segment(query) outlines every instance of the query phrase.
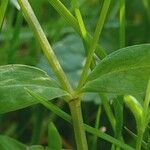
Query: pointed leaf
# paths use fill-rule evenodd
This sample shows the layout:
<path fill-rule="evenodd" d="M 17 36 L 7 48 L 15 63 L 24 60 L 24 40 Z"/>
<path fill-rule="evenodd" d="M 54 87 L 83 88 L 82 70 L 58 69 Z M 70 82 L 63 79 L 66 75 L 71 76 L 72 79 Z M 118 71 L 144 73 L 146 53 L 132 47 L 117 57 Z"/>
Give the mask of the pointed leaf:
<path fill-rule="evenodd" d="M 5 15 L 6 9 L 7 9 L 8 1 L 9 0 L 1 0 L 0 3 L 0 29 L 1 29 Z"/>
<path fill-rule="evenodd" d="M 7 136 L 1 135 L 0 136 L 0 150 L 44 150 L 44 147 L 40 145 L 27 146 L 16 140 Z"/>
<path fill-rule="evenodd" d="M 52 122 L 49 124 L 48 131 L 48 146 L 49 150 L 61 150 L 62 148 L 62 144 L 60 136 L 58 131 L 54 124 Z"/>
<path fill-rule="evenodd" d="M 142 45 L 137 45 L 121 49 L 109 55 L 100 62 L 90 75 L 86 84 L 83 88 L 84 91 L 95 92 L 113 93 L 118 94 L 141 94 L 145 92 L 146 90 L 147 84 L 150 74 L 150 44 L 140 44 Z"/>
<path fill-rule="evenodd" d="M 37 103 L 37 101 L 30 95 L 26 92 L 25 88 L 31 89 L 32 90 L 42 95 L 49 100 L 66 95 L 67 95 L 67 92 L 66 92 L 59 87 L 56 82 L 49 77 L 45 72 L 37 68 L 29 66 L 23 65 L 8 65 L 4 66 L 0 66 L 0 114 L 27 107 Z"/>

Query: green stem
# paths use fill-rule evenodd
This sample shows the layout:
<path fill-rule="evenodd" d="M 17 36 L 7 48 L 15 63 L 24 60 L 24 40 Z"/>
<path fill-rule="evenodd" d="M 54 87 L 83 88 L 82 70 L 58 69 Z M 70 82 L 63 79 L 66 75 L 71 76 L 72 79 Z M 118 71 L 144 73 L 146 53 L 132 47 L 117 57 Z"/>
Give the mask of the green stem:
<path fill-rule="evenodd" d="M 120 48 L 125 47 L 125 0 L 120 0 L 120 12 L 119 16 L 120 14 L 119 18 L 120 28 L 119 33 L 120 39 L 119 37 L 120 41 Z"/>
<path fill-rule="evenodd" d="M 80 12 L 77 0 L 72 0 L 73 9 L 74 9 L 77 20 L 81 34 L 84 40 L 86 38 L 87 34 L 84 22 L 83 21 L 82 16 Z"/>
<path fill-rule="evenodd" d="M 100 16 L 98 20 L 98 21 L 94 35 L 94 37 L 92 41 L 89 49 L 88 54 L 84 68 L 83 69 L 83 73 L 82 71 L 81 77 L 79 81 L 78 88 L 79 90 L 82 87 L 85 82 L 87 78 L 89 69 L 93 58 L 94 52 L 96 48 L 101 32 L 104 25 L 104 24 L 107 14 L 110 4 L 111 0 L 104 0 L 104 1 L 101 13 L 100 12 Z"/>
<path fill-rule="evenodd" d="M 147 120 L 148 116 L 147 118 L 148 114 L 148 111 L 150 99 L 150 79 L 149 79 L 146 92 L 146 96 L 145 99 L 142 113 L 141 122 L 136 123 L 139 124 L 138 127 L 138 136 L 136 146 L 136 150 L 140 150 L 141 148 L 143 136 L 144 133 L 148 123 L 149 123 Z"/>
<path fill-rule="evenodd" d="M 41 27 L 39 22 L 36 17 L 28 1 L 29 0 L 18 0 L 18 2 L 27 21 L 31 27 L 37 39 L 38 40 L 43 51 L 48 60 L 48 61 L 56 75 L 61 84 L 62 87 L 70 93 L 72 93 L 72 89 L 69 82 L 68 82 L 67 78 L 58 61 L 58 60 L 55 55 L 44 33 L 44 32 Z"/>
<path fill-rule="evenodd" d="M 81 109 L 81 103 L 80 99 L 74 99 L 70 101 L 69 104 L 70 109 L 72 118 L 72 120 L 74 128 L 75 138 L 77 146 L 77 149 L 80 150 L 88 150 L 88 147 L 86 138 L 86 134 L 85 134 L 83 121 Z"/>
<path fill-rule="evenodd" d="M 143 139 L 142 141 L 143 137 L 143 133 L 144 134 L 143 130 L 142 130 L 138 131 L 138 132 L 136 144 L 136 150 L 141 150 L 142 143 Z"/>
<path fill-rule="evenodd" d="M 81 13 L 79 9 L 79 6 L 77 0 L 72 0 L 72 5 L 75 12 L 76 17 L 80 31 L 81 35 L 80 35 L 83 41 L 83 44 L 85 48 L 86 52 L 87 54 L 88 52 L 88 51 L 90 44 L 91 41 L 88 42 L 87 39 L 88 38 L 86 28 L 82 17 Z M 96 63 L 95 62 L 94 57 L 91 64 L 91 69 L 93 69 L 94 68 Z"/>
<path fill-rule="evenodd" d="M 150 20 L 150 2 L 147 0 L 142 0 L 144 7 L 145 7 L 148 18 L 149 22 Z"/>
<path fill-rule="evenodd" d="M 77 20 L 70 12 L 61 2 L 62 1 L 56 0 L 49 0 L 50 3 L 56 10 L 61 16 L 63 16 L 67 23 L 71 25 L 78 34 L 82 37 L 82 34 Z M 96 47 L 96 53 L 99 58 L 102 59 L 107 55 L 105 51 L 98 45 Z M 86 37 L 84 39 L 84 43 L 85 41 L 86 45 L 90 45 L 89 44 L 93 38 L 92 37 L 86 30 Z"/>
<path fill-rule="evenodd" d="M 116 121 L 114 115 L 110 106 L 105 95 L 103 94 L 99 94 L 101 98 L 103 106 L 107 116 L 108 116 L 108 118 L 112 127 L 113 131 L 115 131 Z"/>
<path fill-rule="evenodd" d="M 101 103 L 98 108 L 96 118 L 95 125 L 95 129 L 99 129 L 100 120 L 101 112 Z M 97 148 L 97 136 L 94 136 L 93 139 L 92 146 L 92 150 L 96 150 Z"/>

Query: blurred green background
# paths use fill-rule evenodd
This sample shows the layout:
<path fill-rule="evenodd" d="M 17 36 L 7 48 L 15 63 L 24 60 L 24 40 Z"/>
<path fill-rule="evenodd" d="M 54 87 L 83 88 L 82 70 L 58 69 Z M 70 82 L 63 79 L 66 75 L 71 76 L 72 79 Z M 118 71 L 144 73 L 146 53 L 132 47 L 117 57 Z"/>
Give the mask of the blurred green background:
<path fill-rule="evenodd" d="M 48 0 L 29 0 L 29 1 L 33 8 L 37 17 L 43 28 L 56 54 L 72 85 L 75 87 L 79 78 L 85 59 L 85 54 L 81 39 L 65 21 L 54 9 L 49 3 Z M 8 6 L 2 29 L 0 35 L 0 65 L 13 64 L 24 64 L 36 66 L 48 72 L 50 76 L 55 77 L 41 51 L 41 49 L 33 34 L 20 11 L 18 6 L 15 0 L 11 0 Z M 70 125 L 47 110 L 40 105 L 36 105 L 36 106 L 13 112 L 0 116 L 0 134 L 4 134 L 15 138 L 27 144 L 38 144 L 47 145 L 47 124 L 52 120 L 53 120 L 61 135 L 64 147 L 68 149 L 74 149 L 73 129 Z M 150 43 L 150 10 L 147 9 L 142 1 L 138 0 L 126 0 L 126 46 L 146 43 Z M 108 16 L 99 42 L 102 46 L 109 53 L 119 49 L 119 1 L 112 0 Z M 102 0 L 80 0 L 80 9 L 88 31 L 93 34 L 99 14 L 102 2 Z M 96 115 L 100 102 L 97 95 L 90 93 L 84 96 L 82 105 L 83 109 L 84 121 L 94 127 Z M 124 119 L 124 125 L 134 132 L 135 132 L 135 122 L 131 113 L 125 108 Z M 102 108 L 102 113 L 100 121 L 100 127 L 105 130 L 108 134 L 113 135 L 111 128 L 104 110 Z M 69 112 L 68 106 L 57 99 L 53 100 L 53 102 L 65 111 Z M 98 148 L 110 149 L 110 144 L 102 140 L 98 140 Z M 134 142 L 126 130 L 124 130 L 124 137 L 127 143 L 132 143 Z M 69 0 L 60 0 L 71 10 L 72 10 L 71 5 Z M 88 140 L 92 142 L 92 136 L 88 134 Z M 112 101 L 113 97 L 110 96 L 109 100 Z M 91 145 L 89 141 L 89 146 Z"/>

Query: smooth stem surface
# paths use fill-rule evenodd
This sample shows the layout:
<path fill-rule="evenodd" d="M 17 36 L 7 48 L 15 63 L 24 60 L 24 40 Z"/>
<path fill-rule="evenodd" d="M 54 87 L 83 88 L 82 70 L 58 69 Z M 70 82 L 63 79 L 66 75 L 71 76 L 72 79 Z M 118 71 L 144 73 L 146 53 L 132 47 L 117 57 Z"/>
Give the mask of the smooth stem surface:
<path fill-rule="evenodd" d="M 83 71 L 81 75 L 81 77 L 79 81 L 78 87 L 76 88 L 80 89 L 84 84 L 87 78 L 89 69 L 93 58 L 94 52 L 96 48 L 101 32 L 104 25 L 105 20 L 107 15 L 110 4 L 110 0 L 104 0 L 104 1 L 101 13 L 100 12 L 100 16 L 98 20 L 98 21 L 94 35 L 94 36 L 89 49 L 88 54 L 85 65 L 83 69 Z"/>
<path fill-rule="evenodd" d="M 147 122 L 148 115 L 149 109 L 148 111 L 150 100 L 150 79 L 149 79 L 147 87 L 145 99 L 142 113 L 141 122 L 137 123 L 139 124 L 138 130 L 138 134 L 136 146 L 136 150 L 140 150 L 141 148 L 142 143 L 143 135 L 147 126 L 149 122 L 148 120 Z"/>
<path fill-rule="evenodd" d="M 88 51 L 90 44 L 91 41 L 89 40 L 88 42 L 88 36 L 84 22 L 80 11 L 79 8 L 78 2 L 79 1 L 75 0 L 70 1 L 72 2 L 72 4 L 76 17 L 80 31 L 81 34 L 80 35 L 82 39 L 86 54 L 87 53 L 88 55 Z M 95 66 L 95 62 L 94 57 L 91 64 L 91 68 L 92 70 Z"/>
<path fill-rule="evenodd" d="M 64 89 L 70 93 L 72 93 L 72 89 L 63 70 L 62 69 L 53 51 L 44 33 L 44 32 L 41 27 L 40 24 L 37 19 L 28 1 L 29 0 L 18 0 L 18 2 L 27 21 L 31 27 L 41 47 L 45 55 L 46 56 L 48 61 L 56 75 L 61 84 L 61 85 Z"/>
<path fill-rule="evenodd" d="M 119 39 L 120 43 L 120 48 L 126 47 L 125 46 L 125 0 L 120 0 L 120 10 L 119 21 L 120 25 L 119 34 L 120 38 L 119 36 L 120 41 Z"/>
<path fill-rule="evenodd" d="M 88 147 L 86 138 L 86 134 L 85 134 L 83 121 L 81 109 L 81 103 L 80 99 L 73 99 L 73 100 L 69 102 L 70 112 L 71 110 L 72 121 L 74 129 L 75 138 L 77 146 L 77 150 L 88 150 Z"/>
<path fill-rule="evenodd" d="M 107 116 L 108 116 L 108 118 L 112 127 L 113 131 L 115 131 L 116 121 L 114 115 L 110 106 L 105 95 L 103 94 L 99 94 L 102 101 L 103 106 Z"/>
<path fill-rule="evenodd" d="M 87 34 L 84 22 L 83 21 L 82 16 L 79 9 L 78 2 L 77 0 L 72 0 L 73 9 L 74 9 L 77 20 L 81 34 L 81 35 L 84 40 L 87 36 Z"/>
<path fill-rule="evenodd" d="M 95 129 L 99 129 L 100 120 L 101 112 L 101 103 L 98 108 L 96 118 L 95 125 Z M 98 140 L 97 136 L 94 136 L 93 139 L 92 146 L 92 150 L 96 150 L 97 148 L 97 138 Z"/>
<path fill-rule="evenodd" d="M 144 124 L 147 125 L 148 121 L 147 123 L 147 118 L 149 106 L 150 98 L 150 79 L 149 79 L 147 87 L 145 99 L 144 104 L 143 108 L 144 107 L 143 111 L 144 119 L 145 117 Z"/>
<path fill-rule="evenodd" d="M 143 139 L 142 141 L 143 137 L 143 133 L 144 134 L 143 130 L 142 130 L 138 131 L 138 132 L 136 144 L 136 150 L 141 150 L 142 143 Z"/>

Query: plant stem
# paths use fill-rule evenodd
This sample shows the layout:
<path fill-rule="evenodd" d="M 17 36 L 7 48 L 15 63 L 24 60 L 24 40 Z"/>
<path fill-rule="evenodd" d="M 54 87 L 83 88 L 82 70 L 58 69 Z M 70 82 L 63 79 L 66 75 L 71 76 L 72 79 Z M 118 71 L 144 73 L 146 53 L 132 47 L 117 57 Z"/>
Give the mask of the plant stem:
<path fill-rule="evenodd" d="M 60 0 L 49 0 L 50 3 L 56 10 L 61 16 L 63 16 L 67 23 L 69 23 L 80 36 L 82 37 L 82 34 L 77 20 L 70 12 L 63 4 Z M 99 58 L 102 59 L 105 57 L 106 57 L 107 53 L 106 55 L 106 51 L 104 51 L 98 44 L 96 47 L 96 53 Z M 90 45 L 89 44 L 93 38 L 86 30 L 86 37 L 83 39 L 86 44 L 86 45 Z"/>
<path fill-rule="evenodd" d="M 43 30 L 42 30 L 41 26 L 34 13 L 28 1 L 29 0 L 18 0 L 18 2 L 27 21 L 31 27 L 34 32 L 35 35 L 40 44 L 41 47 L 44 53 L 48 60 L 48 61 L 56 75 L 61 84 L 61 85 L 64 89 L 70 93 L 72 93 L 72 89 L 69 82 L 68 82 L 67 78 L 58 61 L 58 60 L 55 55 L 45 35 Z"/>
<path fill-rule="evenodd" d="M 76 88 L 80 89 L 83 85 L 85 82 L 87 78 L 89 69 L 91 64 L 94 53 L 95 50 L 100 36 L 102 29 L 104 25 L 104 24 L 107 14 L 110 4 L 111 1 L 109 0 L 104 0 L 104 1 L 101 13 L 100 12 L 100 17 L 99 17 L 97 25 L 95 30 L 94 37 L 92 41 L 89 49 L 88 54 L 85 65 L 84 66 L 83 71 L 81 75 L 81 77 L 79 81 L 78 87 Z"/>
<path fill-rule="evenodd" d="M 48 109 L 55 113 L 56 114 L 61 118 L 70 123 L 72 123 L 72 117 L 70 115 L 63 111 L 58 107 L 52 103 L 50 102 L 48 102 L 48 100 L 44 98 L 40 95 L 28 89 L 26 89 L 29 94 L 33 97 L 40 103 Z M 109 142 L 119 146 L 124 149 L 127 150 L 134 150 L 133 148 L 126 144 L 125 144 L 122 142 L 105 133 L 101 132 L 101 131 L 94 128 L 86 124 L 84 124 L 84 128 L 87 132 L 97 136 L 98 137 L 103 139 Z"/>
<path fill-rule="evenodd" d="M 119 36 L 120 42 L 120 48 L 125 47 L 125 0 L 120 0 L 120 12 L 119 16 L 120 14 L 119 19 L 120 27 L 119 34 L 120 38 Z"/>
<path fill-rule="evenodd" d="M 77 0 L 70 0 L 72 1 L 73 9 L 74 9 L 77 20 L 81 34 L 84 40 L 86 38 L 87 34 L 84 22 L 82 18 L 82 16 L 80 12 Z"/>
<path fill-rule="evenodd" d="M 136 150 L 141 150 L 142 143 L 143 139 L 142 141 L 143 137 L 143 133 L 144 134 L 143 130 L 142 130 L 138 131 L 138 132 L 136 144 Z"/>
<path fill-rule="evenodd" d="M 70 109 L 72 118 L 72 120 L 74 128 L 75 138 L 77 146 L 77 149 L 80 150 L 88 150 L 88 147 L 86 138 L 86 134 L 85 134 L 83 121 L 81 109 L 81 100 L 79 99 L 74 99 L 70 101 L 69 104 Z"/>
<path fill-rule="evenodd" d="M 101 112 L 101 105 L 100 103 L 97 111 L 97 112 L 95 124 L 95 129 L 99 129 L 100 120 Z M 97 148 L 97 138 L 98 140 L 97 136 L 94 136 L 92 142 L 93 140 L 92 144 L 91 148 L 93 149 L 91 150 L 96 150 Z"/>
<path fill-rule="evenodd" d="M 103 94 L 99 94 L 102 101 L 103 106 L 107 116 L 109 120 L 112 127 L 113 131 L 115 131 L 116 121 L 114 115 L 110 106 L 105 95 Z"/>
<path fill-rule="evenodd" d="M 80 36 L 82 39 L 86 54 L 87 56 L 90 44 L 91 41 L 89 39 L 89 43 L 88 40 L 88 35 L 87 37 L 88 34 L 86 30 L 86 29 L 82 16 L 79 8 L 78 1 L 76 0 L 71 0 L 72 4 L 76 17 L 80 31 Z M 94 57 L 91 63 L 91 67 L 90 65 L 92 71 L 93 67 L 94 68 L 96 63 L 95 62 Z"/>

